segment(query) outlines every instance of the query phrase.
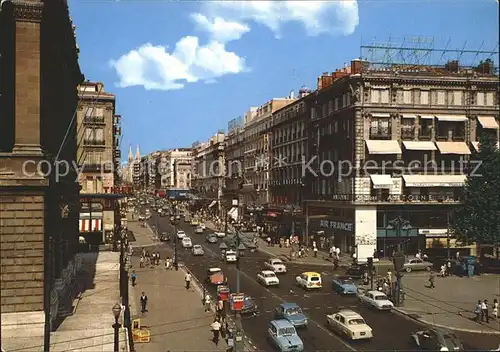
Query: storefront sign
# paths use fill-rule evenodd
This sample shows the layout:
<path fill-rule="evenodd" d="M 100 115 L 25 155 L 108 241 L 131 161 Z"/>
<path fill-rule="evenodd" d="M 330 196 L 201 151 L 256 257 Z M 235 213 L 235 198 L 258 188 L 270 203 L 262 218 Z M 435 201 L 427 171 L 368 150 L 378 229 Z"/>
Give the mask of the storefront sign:
<path fill-rule="evenodd" d="M 104 191 L 104 193 L 109 194 L 121 194 L 132 195 L 133 193 L 133 188 L 131 187 L 103 187 Z"/>
<path fill-rule="evenodd" d="M 396 195 L 378 195 L 374 196 L 370 195 L 358 195 L 340 194 L 336 194 L 332 196 L 332 201 L 357 202 L 387 202 L 391 203 L 408 202 L 408 203 L 415 202 L 458 202 L 462 201 L 462 197 L 455 195 L 422 194 Z"/>
<path fill-rule="evenodd" d="M 328 228 L 332 229 L 341 230 L 349 232 L 353 232 L 354 227 L 353 223 L 347 222 L 338 221 L 326 220 L 320 220 L 320 228 Z"/>

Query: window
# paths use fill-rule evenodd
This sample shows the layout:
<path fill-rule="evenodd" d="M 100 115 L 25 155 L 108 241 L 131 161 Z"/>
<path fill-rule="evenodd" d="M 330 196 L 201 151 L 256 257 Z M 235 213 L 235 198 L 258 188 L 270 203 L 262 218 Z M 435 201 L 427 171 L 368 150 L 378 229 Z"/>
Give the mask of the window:
<path fill-rule="evenodd" d="M 93 113 L 93 109 L 92 107 L 88 107 L 85 109 L 84 107 L 85 111 L 85 115 L 87 118 L 92 117 Z"/>
<path fill-rule="evenodd" d="M 84 141 L 93 141 L 94 139 L 94 132 L 92 128 L 86 128 L 85 130 L 84 137 Z"/>
<path fill-rule="evenodd" d="M 104 109 L 102 108 L 96 108 L 96 116 L 99 117 L 103 117 L 104 115 Z"/>
<path fill-rule="evenodd" d="M 335 98 L 334 103 L 334 109 L 335 111 L 339 109 L 339 99 L 337 98 Z"/>
<path fill-rule="evenodd" d="M 387 89 L 383 89 L 385 90 L 381 90 L 380 94 L 381 98 L 381 102 L 384 104 L 388 104 L 390 102 L 389 99 L 389 90 Z"/>
<path fill-rule="evenodd" d="M 104 130 L 102 128 L 98 128 L 94 130 L 95 136 L 95 140 L 100 142 L 102 141 L 103 143 L 104 139 Z"/>
<path fill-rule="evenodd" d="M 446 101 L 445 100 L 446 96 L 445 91 L 437 91 L 437 100 L 436 104 L 439 105 L 445 105 Z"/>
<path fill-rule="evenodd" d="M 342 107 L 345 107 L 343 108 L 347 107 L 348 103 L 347 105 L 347 94 L 343 94 L 342 97 Z"/>
<path fill-rule="evenodd" d="M 429 105 L 429 91 L 421 91 L 420 98 L 420 104 L 425 105 Z"/>
<path fill-rule="evenodd" d="M 403 93 L 403 103 L 406 104 L 412 104 L 412 91 L 410 90 L 404 90 Z"/>
<path fill-rule="evenodd" d="M 464 105 L 462 104 L 463 100 L 463 92 L 461 91 L 454 91 L 453 94 L 453 105 L 458 105 L 456 106 Z"/>
<path fill-rule="evenodd" d="M 380 101 L 381 91 L 377 89 L 372 89 L 371 92 L 371 103 L 379 103 Z"/>
<path fill-rule="evenodd" d="M 371 120 L 370 129 L 370 139 L 375 139 L 379 137 L 386 137 L 390 136 L 390 130 L 389 132 L 390 123 L 390 119 L 388 118 L 374 118 Z"/>
<path fill-rule="evenodd" d="M 490 92 L 486 93 L 486 106 L 492 106 L 496 105 L 494 103 L 494 94 L 493 92 Z"/>
<path fill-rule="evenodd" d="M 478 92 L 477 95 L 476 101 L 476 105 L 480 106 L 484 106 L 486 101 L 485 97 L 485 93 L 483 92 Z"/>

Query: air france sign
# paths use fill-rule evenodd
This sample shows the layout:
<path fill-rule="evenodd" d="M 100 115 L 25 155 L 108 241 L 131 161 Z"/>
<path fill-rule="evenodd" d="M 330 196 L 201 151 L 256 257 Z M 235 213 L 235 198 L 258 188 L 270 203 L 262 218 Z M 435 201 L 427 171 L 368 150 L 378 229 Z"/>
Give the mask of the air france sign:
<path fill-rule="evenodd" d="M 321 220 L 320 223 L 320 227 L 323 228 L 327 228 L 337 230 L 341 230 L 349 232 L 353 232 L 353 223 L 347 222 L 337 221 L 325 220 Z"/>

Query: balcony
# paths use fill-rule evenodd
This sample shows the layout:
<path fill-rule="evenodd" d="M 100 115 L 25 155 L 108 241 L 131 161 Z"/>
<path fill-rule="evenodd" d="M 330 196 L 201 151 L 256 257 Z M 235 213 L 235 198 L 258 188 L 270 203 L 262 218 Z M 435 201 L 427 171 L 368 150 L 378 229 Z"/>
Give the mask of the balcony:
<path fill-rule="evenodd" d="M 465 140 L 465 136 L 463 135 L 455 135 L 451 134 L 441 135 L 441 134 L 436 136 L 436 141 L 441 141 L 441 142 L 445 141 L 449 141 L 464 142 Z"/>
<path fill-rule="evenodd" d="M 104 147 L 105 145 L 105 141 L 103 140 L 84 140 L 83 142 L 84 146 L 95 147 Z"/>
<path fill-rule="evenodd" d="M 88 117 L 84 117 L 83 122 L 85 124 L 96 124 L 100 125 L 105 124 L 105 121 L 104 116 L 86 116 Z"/>
<path fill-rule="evenodd" d="M 413 140 L 415 136 L 415 129 L 413 128 L 403 128 L 401 131 L 401 138 L 404 140 Z"/>
<path fill-rule="evenodd" d="M 421 131 L 418 136 L 418 139 L 423 141 L 427 141 L 432 139 L 432 135 L 431 131 Z"/>

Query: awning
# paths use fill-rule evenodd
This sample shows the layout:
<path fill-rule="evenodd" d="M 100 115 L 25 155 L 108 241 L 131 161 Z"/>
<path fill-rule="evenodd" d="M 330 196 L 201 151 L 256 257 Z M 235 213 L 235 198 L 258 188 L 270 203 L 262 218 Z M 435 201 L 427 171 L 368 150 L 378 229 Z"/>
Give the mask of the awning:
<path fill-rule="evenodd" d="M 217 202 L 218 201 L 213 200 L 215 201 L 212 201 L 208 207 L 209 208 L 213 207 Z"/>
<path fill-rule="evenodd" d="M 392 188 L 393 184 L 392 180 L 391 175 L 380 174 L 376 174 L 374 175 L 370 175 L 370 176 L 373 186 L 374 189 L 388 189 Z"/>
<path fill-rule="evenodd" d="M 486 129 L 497 129 L 500 127 L 499 126 L 495 118 L 496 117 L 488 116 L 477 116 L 478 120 L 482 127 Z"/>
<path fill-rule="evenodd" d="M 436 145 L 432 142 L 428 141 L 403 141 L 403 146 L 404 144 L 405 149 L 409 150 L 424 151 L 432 151 L 437 150 L 437 149 Z"/>
<path fill-rule="evenodd" d="M 82 232 L 98 232 L 102 231 L 102 219 L 91 219 L 93 220 L 85 219 L 80 219 L 79 222 L 79 231 Z"/>
<path fill-rule="evenodd" d="M 467 121 L 467 116 L 463 115 L 436 115 L 436 116 L 439 121 L 450 122 L 462 122 Z"/>
<path fill-rule="evenodd" d="M 227 215 L 232 218 L 232 219 L 237 220 L 238 216 L 238 209 L 237 207 L 233 207 L 228 211 Z"/>
<path fill-rule="evenodd" d="M 82 212 L 79 214 L 79 218 L 82 219 L 91 219 L 89 218 L 96 219 L 102 219 L 103 217 L 103 212 L 91 212 L 93 213 L 87 212 Z"/>
<path fill-rule="evenodd" d="M 472 141 L 471 144 L 473 147 L 475 151 L 479 152 L 479 142 L 477 141 Z M 497 142 L 497 149 L 500 149 L 500 142 Z"/>
<path fill-rule="evenodd" d="M 451 154 L 470 155 L 471 151 L 470 150 L 465 142 L 436 142 L 437 148 L 438 148 L 440 153 L 443 154 Z"/>
<path fill-rule="evenodd" d="M 390 114 L 388 113 L 371 113 L 372 118 L 373 117 L 380 118 L 390 118 Z"/>
<path fill-rule="evenodd" d="M 399 144 L 397 140 L 366 140 L 366 145 L 370 154 L 403 154 Z"/>
<path fill-rule="evenodd" d="M 436 117 L 433 115 L 419 115 L 421 119 L 433 119 Z"/>
<path fill-rule="evenodd" d="M 418 116 L 415 114 L 401 114 L 401 116 L 400 114 L 401 118 L 412 119 L 414 119 Z"/>
<path fill-rule="evenodd" d="M 405 182 L 405 187 L 464 187 L 466 179 L 466 175 L 402 175 Z"/>

